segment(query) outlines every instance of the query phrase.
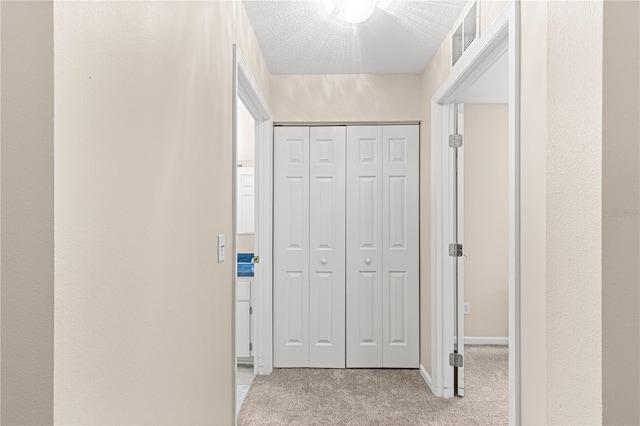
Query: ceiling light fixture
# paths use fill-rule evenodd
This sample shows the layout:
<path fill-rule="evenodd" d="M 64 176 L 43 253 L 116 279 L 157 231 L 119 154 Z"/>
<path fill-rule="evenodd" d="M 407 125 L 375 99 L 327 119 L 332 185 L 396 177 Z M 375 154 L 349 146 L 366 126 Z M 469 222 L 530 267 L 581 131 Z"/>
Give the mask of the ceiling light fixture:
<path fill-rule="evenodd" d="M 336 20 L 348 23 L 357 24 L 365 21 L 370 18 L 374 11 L 380 0 L 322 0 L 321 3 L 324 10 L 327 15 L 336 19 Z"/>

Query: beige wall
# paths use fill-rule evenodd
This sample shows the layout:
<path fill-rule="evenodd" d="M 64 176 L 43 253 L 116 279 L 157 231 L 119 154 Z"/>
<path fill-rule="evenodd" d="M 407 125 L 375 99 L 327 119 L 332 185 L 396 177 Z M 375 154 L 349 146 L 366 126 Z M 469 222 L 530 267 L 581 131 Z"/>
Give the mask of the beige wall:
<path fill-rule="evenodd" d="M 508 105 L 480 105 L 464 104 L 464 239 L 464 286 L 465 302 L 470 304 L 471 313 L 465 317 L 465 337 L 508 337 L 508 120 Z"/>
<path fill-rule="evenodd" d="M 0 370 L 2 381 L 0 390 L 2 406 L 0 423 L 4 425 L 33 424 L 42 425 L 51 424 L 53 420 L 53 349 L 54 246 L 53 163 L 53 2 L 1 2 L 2 75 L 1 208 L 1 312 L 2 362 Z"/>
<path fill-rule="evenodd" d="M 638 211 L 638 98 L 628 96 L 629 91 L 638 93 L 638 57 L 628 53 L 637 50 L 637 3 L 597 2 L 523 2 L 522 115 L 522 347 L 523 419 L 531 424 L 638 424 L 638 382 L 638 357 L 619 353 L 620 343 L 637 349 L 638 325 L 638 219 L 608 214 L 615 211 Z M 626 247 L 624 253 L 615 253 L 620 246 Z M 567 254 L 566 246 L 578 248 Z M 581 43 L 571 43 L 580 36 Z M 540 324 L 547 324 L 543 333 Z"/>
<path fill-rule="evenodd" d="M 603 424 L 640 424 L 640 415 L 638 401 L 640 394 L 638 378 L 640 374 L 638 355 L 640 310 L 639 289 L 640 277 L 638 260 L 640 231 L 639 222 L 640 196 L 640 119 L 639 96 L 630 95 L 640 93 L 640 35 L 639 28 L 640 3 L 606 1 L 604 6 L 603 124 L 603 177 L 602 280 L 603 420 Z"/>
<path fill-rule="evenodd" d="M 546 317 L 547 237 L 547 191 L 546 159 L 547 139 L 547 29 L 548 2 L 521 2 L 521 159 L 521 392 L 521 423 L 528 425 L 547 425 L 547 364 Z"/>
<path fill-rule="evenodd" d="M 231 342 L 231 262 L 213 263 L 216 233 L 231 233 L 231 42 L 238 41 L 268 98 L 268 72 L 240 4 L 225 3 L 56 3 L 55 8 L 55 206 L 52 210 L 52 101 L 51 5 L 32 2 L 2 2 L 2 263 L 2 424 L 53 422 L 53 358 L 55 362 L 55 421 L 60 424 L 187 423 L 230 424 L 232 355 L 226 342 Z M 633 94 L 633 62 L 626 80 L 616 74 L 624 69 L 610 44 L 620 35 L 612 31 L 625 17 L 599 2 L 522 2 L 522 412 L 524 424 L 599 423 L 604 409 L 605 422 L 623 419 L 634 423 L 638 405 L 626 405 L 624 412 L 613 412 L 624 389 L 611 383 L 624 372 L 631 378 L 638 361 L 617 364 L 601 344 L 622 339 L 613 326 L 637 318 L 637 310 L 618 309 L 616 284 L 624 283 L 627 297 L 637 291 L 637 281 L 619 278 L 611 250 L 626 239 L 624 230 L 638 227 L 633 221 L 618 222 L 601 214 L 622 200 L 633 202 L 635 195 L 615 191 L 618 181 L 638 182 L 638 168 L 614 152 L 621 143 L 616 131 L 617 114 L 634 113 L 633 97 L 609 98 L 618 90 Z M 421 363 L 430 370 L 429 333 L 430 236 L 429 171 L 430 97 L 449 73 L 449 53 L 446 41 L 420 78 L 421 126 Z M 287 104 L 287 76 L 277 76 L 272 87 L 281 92 L 278 120 L 343 120 L 344 114 L 323 112 L 331 99 L 344 99 L 350 77 L 315 76 L 292 85 L 316 94 L 319 87 L 323 106 L 316 108 L 310 101 L 299 114 Z M 55 342 L 53 335 L 52 211 L 56 217 Z M 373 107 L 354 112 L 349 103 L 350 120 L 390 120 Z M 400 116 L 413 116 L 413 107 L 400 110 Z M 371 78 L 361 76 L 363 94 Z M 594 104 L 606 89 L 600 108 Z"/>
<path fill-rule="evenodd" d="M 55 332 L 55 424 L 232 424 L 232 383 L 232 258 L 216 263 L 216 234 L 232 235 L 232 79 L 232 43 L 237 42 L 268 100 L 268 71 L 240 2 L 61 2 L 55 4 L 55 233 L 56 255 Z"/>
<path fill-rule="evenodd" d="M 480 36 L 482 36 L 508 4 L 510 0 L 479 0 L 480 14 Z"/>
<path fill-rule="evenodd" d="M 400 121 L 419 121 L 421 107 L 420 88 L 421 80 L 419 74 L 394 75 L 271 75 L 271 104 L 275 122 L 356 122 L 360 121 L 377 122 Z"/>
<path fill-rule="evenodd" d="M 603 168 L 603 86 L 603 65 L 603 15 L 603 2 L 522 2 L 522 201 L 522 268 L 521 272 L 522 328 L 522 419 L 524 424 L 596 424 L 602 421 L 602 274 L 610 265 L 603 266 L 603 236 L 602 201 L 607 199 L 601 176 L 607 176 L 607 168 Z M 445 43 L 423 74 L 423 142 L 429 133 L 429 98 L 448 74 L 448 47 Z M 424 274 L 429 257 L 424 241 L 429 241 L 428 226 L 422 226 L 423 307 L 428 296 L 428 276 Z M 427 324 L 423 310 L 422 331 L 423 340 L 422 363 L 429 368 Z M 637 308 L 633 314 L 617 313 L 623 320 L 637 323 Z M 422 165 L 423 180 L 429 159 L 423 149 Z M 423 223 L 429 224 L 428 209 L 422 207 Z M 617 61 L 612 59 L 609 66 L 622 69 Z M 609 170 L 618 180 L 622 171 Z M 637 72 L 637 62 L 630 72 Z M 567 254 L 567 247 L 576 248 Z M 626 293 L 633 299 L 635 292 Z"/>
<path fill-rule="evenodd" d="M 547 121 L 548 128 L 547 153 L 547 395 L 547 422 L 554 424 L 596 424 L 602 420 L 602 305 L 602 190 L 602 24 L 602 2 L 550 2 L 548 6 Z M 580 356 L 575 357 L 574 348 L 580 348 Z M 581 43 L 570 42 L 579 38 Z"/>
<path fill-rule="evenodd" d="M 254 236 L 251 234 L 237 234 L 237 253 L 253 253 L 255 248 L 254 243 Z"/>

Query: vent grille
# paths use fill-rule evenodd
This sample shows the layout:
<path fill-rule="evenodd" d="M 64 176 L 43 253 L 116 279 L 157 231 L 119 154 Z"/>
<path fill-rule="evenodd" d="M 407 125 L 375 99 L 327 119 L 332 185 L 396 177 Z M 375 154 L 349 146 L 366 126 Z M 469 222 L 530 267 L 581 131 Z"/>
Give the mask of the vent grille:
<path fill-rule="evenodd" d="M 471 8 L 452 36 L 451 42 L 452 50 L 452 66 L 454 66 L 477 37 L 478 29 L 478 3 L 476 1 Z"/>

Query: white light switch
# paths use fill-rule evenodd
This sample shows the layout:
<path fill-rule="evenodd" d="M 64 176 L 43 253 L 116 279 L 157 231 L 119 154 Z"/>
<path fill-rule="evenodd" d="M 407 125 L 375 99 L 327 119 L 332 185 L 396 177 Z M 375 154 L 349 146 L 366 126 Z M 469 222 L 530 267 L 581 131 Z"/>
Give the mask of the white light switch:
<path fill-rule="evenodd" d="M 223 235 L 218 235 L 218 262 L 220 262 L 224 261 L 225 257 L 225 236 Z"/>
<path fill-rule="evenodd" d="M 467 315 L 471 314 L 470 303 L 466 302 L 465 304 L 464 302 L 464 314 Z"/>

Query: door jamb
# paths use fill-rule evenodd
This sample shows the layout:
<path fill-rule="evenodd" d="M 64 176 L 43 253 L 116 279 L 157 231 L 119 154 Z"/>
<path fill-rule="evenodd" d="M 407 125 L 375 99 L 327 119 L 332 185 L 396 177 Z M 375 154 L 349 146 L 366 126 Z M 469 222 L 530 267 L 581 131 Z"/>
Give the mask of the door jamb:
<path fill-rule="evenodd" d="M 256 214 L 254 250 L 260 257 L 260 263 L 255 268 L 254 274 L 257 285 L 253 285 L 251 297 L 254 312 L 252 325 L 254 332 L 254 373 L 262 375 L 270 374 L 273 370 L 272 351 L 272 248 L 273 228 L 272 224 L 273 196 L 273 114 L 238 46 L 233 44 L 233 86 L 232 109 L 233 169 L 232 184 L 233 188 L 232 219 L 233 226 L 232 253 L 236 254 L 237 219 L 236 215 L 237 181 L 236 172 L 238 141 L 237 125 L 238 121 L 238 100 L 242 101 L 255 120 L 255 208 Z M 236 365 L 237 361 L 235 341 L 236 326 L 235 322 L 237 261 L 233 258 L 232 277 L 232 332 L 233 370 L 232 405 L 234 424 L 236 424 Z"/>
<path fill-rule="evenodd" d="M 448 367 L 448 352 L 453 346 L 453 290 L 444 282 L 449 282 L 453 265 L 448 255 L 451 228 L 449 196 L 451 166 L 449 161 L 448 132 L 452 125 L 451 104 L 456 101 L 456 96 L 467 89 L 505 53 L 509 53 L 509 170 L 508 174 L 509 194 L 509 272 L 508 276 L 509 294 L 509 424 L 514 425 L 520 424 L 520 371 L 521 367 L 520 354 L 520 4 L 519 0 L 511 0 L 486 33 L 473 44 L 452 70 L 450 75 L 432 97 L 431 163 L 432 183 L 431 207 L 432 257 L 431 294 L 432 313 L 431 330 L 431 347 L 432 389 L 437 396 L 453 397 L 452 378 L 453 374 Z"/>

